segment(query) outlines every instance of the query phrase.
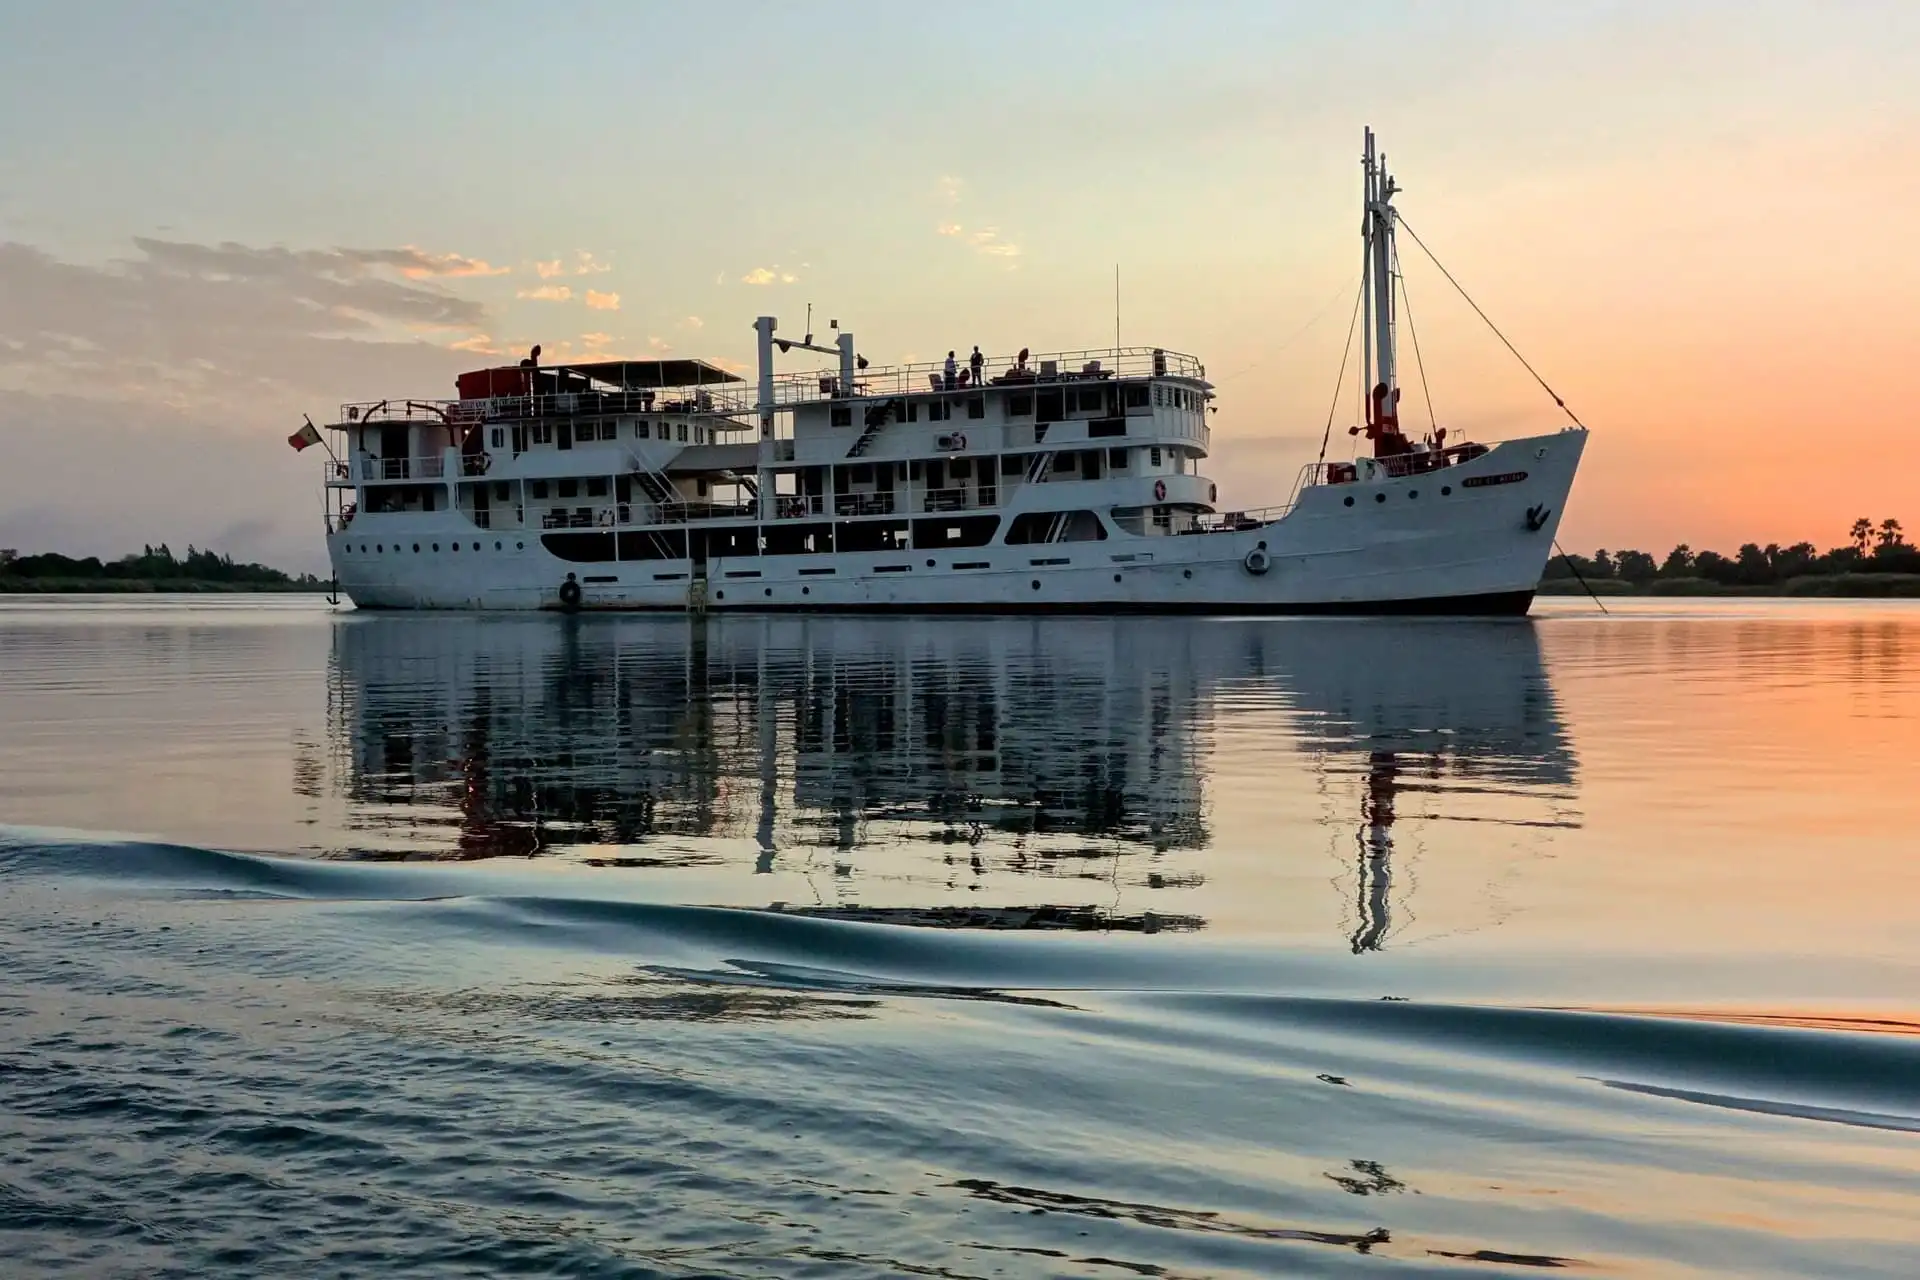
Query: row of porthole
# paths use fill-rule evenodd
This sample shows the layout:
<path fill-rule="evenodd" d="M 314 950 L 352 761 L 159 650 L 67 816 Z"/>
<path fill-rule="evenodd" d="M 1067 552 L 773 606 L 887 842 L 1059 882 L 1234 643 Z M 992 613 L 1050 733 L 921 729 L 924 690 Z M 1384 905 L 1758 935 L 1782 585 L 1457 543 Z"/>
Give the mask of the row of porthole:
<path fill-rule="evenodd" d="M 1039 591 L 1042 586 L 1041 580 L 1033 579 L 1030 584 L 1032 590 Z M 724 600 L 725 596 L 724 590 L 715 591 L 715 601 Z M 772 598 L 773 592 L 772 587 L 763 588 L 763 595 L 768 598 Z M 1193 575 L 1191 569 L 1184 569 L 1183 578 L 1191 579 Z M 810 595 L 810 587 L 802 586 L 801 595 Z M 1122 574 L 1115 573 L 1114 580 L 1117 584 L 1122 581 Z M 933 560 L 928 562 L 930 567 L 934 564 Z"/>
<path fill-rule="evenodd" d="M 386 550 L 384 543 L 378 543 L 371 549 L 373 554 L 384 554 Z M 429 544 L 430 551 L 437 553 L 442 549 L 438 542 Z M 459 542 L 449 543 L 450 551 L 457 552 L 462 548 Z M 421 553 L 422 545 L 414 542 L 410 549 L 415 553 Z M 343 544 L 342 548 L 345 553 L 351 553 L 356 549 L 350 544 Z M 471 545 L 474 552 L 482 551 L 482 544 L 474 541 Z M 394 553 L 403 553 L 405 549 L 402 545 L 396 543 L 393 549 Z M 494 550 L 499 551 L 504 549 L 503 543 L 497 540 L 494 544 Z M 515 546 L 516 550 L 525 550 L 525 543 L 516 541 Z M 361 554 L 367 554 L 369 550 L 363 543 L 359 549 Z"/>
<path fill-rule="evenodd" d="M 1386 491 L 1379 491 L 1374 494 L 1376 503 L 1385 503 L 1387 499 Z M 1442 496 L 1450 496 L 1452 492 L 1452 485 L 1443 485 L 1440 492 Z M 1344 498 L 1344 505 L 1350 507 L 1355 504 L 1355 498 L 1349 495 Z M 1419 489 L 1409 489 L 1407 495 L 1411 499 L 1416 499 L 1419 495 Z"/>

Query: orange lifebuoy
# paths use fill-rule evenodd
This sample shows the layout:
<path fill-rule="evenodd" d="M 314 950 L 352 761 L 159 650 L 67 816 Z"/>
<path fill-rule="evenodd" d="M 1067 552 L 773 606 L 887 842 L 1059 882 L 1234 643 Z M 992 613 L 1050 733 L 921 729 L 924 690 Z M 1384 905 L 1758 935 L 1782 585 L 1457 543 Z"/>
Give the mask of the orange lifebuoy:
<path fill-rule="evenodd" d="M 1167 487 L 1164 480 L 1158 480 L 1154 487 L 1154 495 L 1157 501 L 1164 501 L 1167 495 Z"/>

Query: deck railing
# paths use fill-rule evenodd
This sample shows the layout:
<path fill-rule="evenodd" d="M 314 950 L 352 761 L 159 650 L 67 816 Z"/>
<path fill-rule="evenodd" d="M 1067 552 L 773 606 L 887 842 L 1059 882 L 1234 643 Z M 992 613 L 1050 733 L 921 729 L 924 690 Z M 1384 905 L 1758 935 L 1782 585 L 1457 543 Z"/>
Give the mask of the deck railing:
<path fill-rule="evenodd" d="M 367 481 L 385 481 L 419 479 L 439 479 L 445 477 L 445 455 L 436 454 L 413 457 L 383 457 L 361 456 L 358 470 L 360 479 Z"/>

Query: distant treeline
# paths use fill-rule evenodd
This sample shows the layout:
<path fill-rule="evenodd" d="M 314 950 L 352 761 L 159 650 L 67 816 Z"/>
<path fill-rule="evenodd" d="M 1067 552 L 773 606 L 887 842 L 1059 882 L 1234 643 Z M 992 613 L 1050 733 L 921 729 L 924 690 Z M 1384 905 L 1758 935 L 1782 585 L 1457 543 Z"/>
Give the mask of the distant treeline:
<path fill-rule="evenodd" d="M 66 589 L 98 583 L 100 589 L 137 589 L 149 583 L 148 589 L 170 589 L 190 584 L 206 588 L 238 590 L 322 589 L 326 582 L 307 574 L 296 578 L 262 564 L 237 562 L 230 556 L 188 546 L 185 557 L 177 556 L 165 543 L 108 562 L 92 556 L 77 558 L 53 552 L 21 556 L 13 550 L 0 550 L 0 582 L 15 590 L 59 587 Z"/>
<path fill-rule="evenodd" d="M 1907 542 L 1899 520 L 1858 520 L 1851 526 L 1848 543 L 1821 553 L 1810 541 L 1788 545 L 1747 543 L 1730 557 L 1710 550 L 1695 551 L 1683 543 L 1660 559 L 1640 550 L 1598 551 L 1591 556 L 1569 555 L 1551 560 L 1542 583 L 1570 583 L 1577 577 L 1618 591 L 1639 589 L 1655 593 L 1684 593 L 1690 589 L 1737 591 L 1774 591 L 1797 584 L 1812 594 L 1827 594 L 1818 579 L 1844 580 L 1850 588 L 1845 594 L 1908 594 L 1903 590 L 1883 591 L 1878 588 L 1903 588 L 1905 583 L 1872 580 L 1887 575 L 1920 575 L 1920 550 Z"/>

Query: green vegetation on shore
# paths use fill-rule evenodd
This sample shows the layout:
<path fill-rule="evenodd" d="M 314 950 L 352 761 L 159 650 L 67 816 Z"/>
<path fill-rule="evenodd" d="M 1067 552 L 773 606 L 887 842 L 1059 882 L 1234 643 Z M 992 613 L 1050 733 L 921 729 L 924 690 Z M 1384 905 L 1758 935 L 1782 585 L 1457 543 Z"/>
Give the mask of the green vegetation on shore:
<path fill-rule="evenodd" d="M 1671 596 L 1762 595 L 1853 597 L 1920 597 L 1920 549 L 1907 543 L 1899 520 L 1860 520 L 1850 528 L 1848 543 L 1822 553 L 1807 541 L 1789 546 L 1745 544 L 1731 557 L 1678 545 L 1660 562 L 1641 550 L 1598 551 L 1592 556 L 1556 556 L 1548 565 L 1539 588 L 1543 594 L 1583 594 L 1589 586 L 1596 594 Z"/>
<path fill-rule="evenodd" d="M 0 550 L 0 593 L 243 592 L 293 592 L 326 590 L 327 582 L 308 574 L 294 577 L 262 564 L 236 562 L 229 556 L 189 547 L 184 557 L 176 557 L 167 545 L 144 547 L 141 553 L 105 562 L 96 557 L 75 558 L 53 552 L 22 556 L 12 550 Z"/>

